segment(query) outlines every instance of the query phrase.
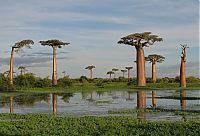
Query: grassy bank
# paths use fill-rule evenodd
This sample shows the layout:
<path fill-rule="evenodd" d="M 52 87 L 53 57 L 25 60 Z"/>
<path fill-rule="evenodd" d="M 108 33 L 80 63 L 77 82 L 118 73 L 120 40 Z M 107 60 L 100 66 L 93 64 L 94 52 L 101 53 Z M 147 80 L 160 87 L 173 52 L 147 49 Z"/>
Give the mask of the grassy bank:
<path fill-rule="evenodd" d="M 187 121 L 185 122 L 181 121 L 175 122 L 165 121 L 153 122 L 145 121 L 141 121 L 132 117 L 127 117 L 125 116 L 121 117 L 119 116 L 105 117 L 57 117 L 52 115 L 38 114 L 16 115 L 18 114 L 0 114 L 0 135 L 8 136 L 9 135 L 68 135 L 78 135 L 76 136 L 84 135 L 82 136 L 89 135 L 103 135 L 107 136 L 114 135 L 151 135 L 158 136 L 167 135 L 186 136 L 190 135 L 194 136 L 198 136 L 200 132 L 200 119 L 193 121 Z"/>
<path fill-rule="evenodd" d="M 130 91 L 147 90 L 179 90 L 183 88 L 180 88 L 178 83 L 158 83 L 155 85 L 151 83 L 146 83 L 148 84 L 144 87 L 139 87 L 135 85 L 127 85 L 127 83 L 125 82 L 112 82 L 110 83 L 103 84 L 103 86 L 97 86 L 93 83 L 87 83 L 83 84 L 79 83 L 74 84 L 70 87 L 62 88 L 63 87 L 58 87 L 40 88 L 22 88 L 17 90 L 17 91 L 22 92 L 83 92 L 100 91 L 111 91 L 113 90 L 118 91 L 122 91 L 122 90 L 126 91 Z M 184 89 L 186 90 L 200 90 L 200 84 L 188 83 L 187 86 L 188 87 Z"/>

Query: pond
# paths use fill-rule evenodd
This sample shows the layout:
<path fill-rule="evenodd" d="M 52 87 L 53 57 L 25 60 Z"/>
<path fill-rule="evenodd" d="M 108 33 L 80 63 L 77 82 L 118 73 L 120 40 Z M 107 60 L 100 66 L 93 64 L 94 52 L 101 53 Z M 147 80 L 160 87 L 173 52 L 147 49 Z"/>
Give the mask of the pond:
<path fill-rule="evenodd" d="M 138 117 L 141 116 L 146 119 L 153 120 L 173 120 L 190 119 L 194 119 L 200 116 L 200 90 L 170 90 L 160 91 L 140 91 L 136 92 L 124 91 L 93 92 L 71 93 L 59 93 L 55 94 L 47 93 L 0 93 L 0 113 L 20 113 L 24 114 L 29 113 L 52 113 L 60 115 L 85 116 L 106 116 L 110 115 L 125 116 L 134 116 Z M 139 108 L 154 108 L 171 109 L 187 111 L 194 111 L 198 113 L 198 115 L 192 116 L 193 115 L 184 116 L 176 115 L 172 112 L 146 113 L 118 114 L 111 114 L 107 111 L 127 109 L 136 109 Z"/>

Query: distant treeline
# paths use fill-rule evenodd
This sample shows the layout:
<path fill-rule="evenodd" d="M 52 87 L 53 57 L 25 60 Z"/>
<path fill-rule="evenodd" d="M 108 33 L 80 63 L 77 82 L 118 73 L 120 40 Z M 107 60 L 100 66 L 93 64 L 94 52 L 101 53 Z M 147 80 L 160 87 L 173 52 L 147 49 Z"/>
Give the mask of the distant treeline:
<path fill-rule="evenodd" d="M 9 90 L 13 90 L 27 88 L 45 88 L 52 87 L 52 80 L 48 77 L 43 78 L 35 76 L 35 74 L 31 73 L 27 73 L 22 75 L 18 75 L 14 77 L 14 86 L 10 86 L 9 84 L 9 80 L 7 76 L 8 75 L 2 74 L 0 72 L 0 90 L 4 90 L 2 91 Z M 96 78 L 92 79 L 85 77 L 87 76 L 82 76 L 79 78 L 72 79 L 67 76 L 62 77 L 64 78 L 59 78 L 57 87 L 60 87 L 67 88 L 77 83 L 82 84 L 93 83 L 98 87 L 102 87 L 103 85 L 104 84 L 114 82 L 123 82 L 128 84 L 126 85 L 137 84 L 137 78 L 135 77 L 131 78 L 130 82 L 129 80 L 128 82 L 128 78 L 126 78 L 120 77 L 111 79 L 107 78 Z M 172 78 L 166 77 L 157 79 L 157 83 L 178 83 L 180 82 L 180 78 L 178 76 L 174 78 Z M 187 83 L 195 83 L 200 84 L 200 79 L 192 76 L 188 76 L 190 77 L 187 77 Z M 146 79 L 147 81 L 147 83 L 153 83 L 152 78 L 150 77 Z"/>

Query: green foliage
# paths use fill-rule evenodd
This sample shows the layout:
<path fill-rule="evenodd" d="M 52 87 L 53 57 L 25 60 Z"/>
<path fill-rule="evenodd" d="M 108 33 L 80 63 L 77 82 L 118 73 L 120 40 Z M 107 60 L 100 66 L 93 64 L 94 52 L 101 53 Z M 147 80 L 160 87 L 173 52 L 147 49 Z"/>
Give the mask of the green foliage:
<path fill-rule="evenodd" d="M 43 78 L 42 80 L 42 78 L 38 78 L 35 83 L 35 87 L 40 88 L 51 87 L 52 85 L 51 86 L 52 82 L 51 79 L 50 79 L 47 77 Z"/>
<path fill-rule="evenodd" d="M 145 46 L 149 47 L 147 46 L 154 44 L 155 42 L 159 42 L 164 40 L 163 39 L 158 37 L 157 35 L 152 35 L 151 32 L 144 32 L 142 33 L 134 33 L 124 37 L 123 36 L 119 42 L 118 40 L 118 44 L 125 44 L 137 47 L 140 46 L 144 47 Z"/>
<path fill-rule="evenodd" d="M 22 88 L 31 88 L 35 87 L 36 80 L 37 80 L 33 73 L 27 73 L 23 75 L 20 75 L 14 78 L 14 82 L 17 87 Z"/>
<path fill-rule="evenodd" d="M 192 76 L 190 76 L 186 78 L 187 83 L 196 83 L 200 84 L 200 79 Z"/>
<path fill-rule="evenodd" d="M 58 86 L 63 87 L 68 87 L 72 86 L 72 82 L 73 83 L 71 79 L 67 76 L 64 77 L 59 79 L 58 82 Z"/>
<path fill-rule="evenodd" d="M 11 114 L 0 114 L 0 135 L 59 135 L 69 135 L 78 136 L 83 135 L 81 136 L 92 135 L 92 136 L 103 135 L 107 136 L 122 135 L 132 136 L 139 135 L 152 135 L 156 136 L 165 135 L 172 136 L 176 135 L 185 136 L 191 135 L 192 136 L 198 136 L 200 132 L 200 120 L 186 121 L 187 122 L 181 121 L 174 122 L 166 121 L 161 122 L 157 121 L 155 122 L 141 121 L 130 116 L 120 116 L 98 117 L 92 117 L 94 116 L 86 117 L 88 116 L 82 117 L 73 117 L 59 116 L 59 117 L 51 115 L 39 114 L 29 114 L 25 115 Z"/>
<path fill-rule="evenodd" d="M 15 86 L 9 84 L 9 82 L 8 77 L 1 73 L 0 74 L 0 91 L 12 91 L 16 90 Z"/>
<path fill-rule="evenodd" d="M 88 81 L 88 80 L 86 76 L 82 76 L 79 78 L 79 82 L 83 83 Z"/>
<path fill-rule="evenodd" d="M 41 45 L 45 46 L 49 46 L 54 47 L 63 48 L 61 47 L 69 44 L 71 43 L 65 43 L 59 40 L 55 39 L 51 40 L 43 41 L 38 42 L 42 44 Z"/>

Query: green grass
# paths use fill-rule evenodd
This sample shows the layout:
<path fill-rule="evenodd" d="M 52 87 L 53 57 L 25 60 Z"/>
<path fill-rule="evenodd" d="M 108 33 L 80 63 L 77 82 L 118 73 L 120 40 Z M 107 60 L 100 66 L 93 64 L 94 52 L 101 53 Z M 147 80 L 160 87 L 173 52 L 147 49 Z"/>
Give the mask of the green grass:
<path fill-rule="evenodd" d="M 200 133 L 200 119 L 189 121 L 176 121 L 178 122 L 170 121 L 149 121 L 139 120 L 129 116 L 119 116 L 97 117 L 92 116 L 86 117 L 88 116 L 82 117 L 72 117 L 62 116 L 62 117 L 45 114 L 28 114 L 24 115 L 14 114 L 0 114 L 0 135 L 6 136 L 13 135 L 30 135 L 37 136 L 41 135 L 45 136 L 50 135 L 57 135 L 82 136 L 117 136 L 115 135 L 124 136 L 133 136 L 138 135 L 145 136 L 149 135 L 156 136 L 198 136 Z"/>
<path fill-rule="evenodd" d="M 155 109 L 151 108 L 148 108 L 144 109 L 117 109 L 109 110 L 108 113 L 111 114 L 127 114 L 140 113 L 142 112 L 147 113 L 151 113 L 166 112 L 170 112 L 175 114 L 176 115 L 200 115 L 200 111 L 196 111 L 186 110 L 185 111 L 174 109 L 169 109 L 157 108 Z"/>
<path fill-rule="evenodd" d="M 147 90 L 179 90 L 183 88 L 180 88 L 178 83 L 158 83 L 155 85 L 151 83 L 146 83 L 148 84 L 144 87 L 139 87 L 135 85 L 130 85 L 128 86 L 126 82 L 110 82 L 104 84 L 103 87 L 99 87 L 94 84 L 96 83 L 83 83 L 85 84 L 79 83 L 74 83 L 71 87 L 65 88 L 59 87 L 41 88 L 32 88 L 17 90 L 19 92 L 72 92 L 70 93 L 76 92 L 80 92 L 103 91 L 113 91 L 111 90 L 118 91 L 130 91 Z M 188 87 L 184 89 L 186 90 L 200 90 L 200 84 L 188 83 L 187 86 Z"/>
<path fill-rule="evenodd" d="M 96 102 L 95 100 L 96 104 L 100 104 L 111 103 L 113 101 L 107 100 L 96 100 Z"/>

